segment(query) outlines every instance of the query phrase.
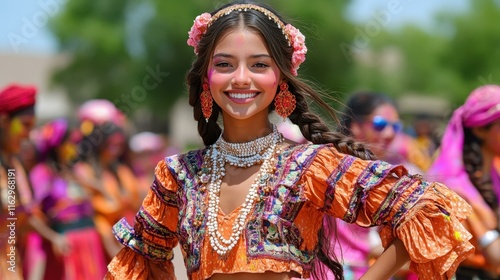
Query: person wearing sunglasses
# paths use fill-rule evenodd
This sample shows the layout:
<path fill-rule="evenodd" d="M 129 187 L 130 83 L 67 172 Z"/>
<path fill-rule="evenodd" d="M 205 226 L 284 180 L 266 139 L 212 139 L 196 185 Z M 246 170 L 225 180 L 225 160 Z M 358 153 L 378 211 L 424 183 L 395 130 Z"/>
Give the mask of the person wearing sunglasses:
<path fill-rule="evenodd" d="M 380 93 L 370 92 L 359 92 L 350 96 L 346 103 L 346 107 L 342 116 L 340 125 L 338 130 L 344 134 L 364 142 L 369 145 L 370 150 L 380 159 L 385 160 L 392 159 L 389 155 L 389 146 L 403 127 L 395 104 L 392 99 L 385 95 Z"/>

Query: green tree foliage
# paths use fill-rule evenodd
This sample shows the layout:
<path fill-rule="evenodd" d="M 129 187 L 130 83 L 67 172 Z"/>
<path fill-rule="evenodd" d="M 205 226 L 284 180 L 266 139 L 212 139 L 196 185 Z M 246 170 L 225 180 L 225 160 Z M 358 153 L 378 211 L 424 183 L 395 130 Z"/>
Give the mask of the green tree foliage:
<path fill-rule="evenodd" d="M 374 37 L 370 48 L 361 53 L 356 66 L 356 78 L 359 82 L 358 87 L 373 89 L 384 92 L 394 97 L 409 93 L 418 93 L 432 95 L 437 94 L 444 97 L 451 88 L 457 88 L 456 84 L 458 80 L 454 71 L 450 71 L 442 64 L 440 55 L 446 52 L 448 44 L 445 38 L 438 34 L 433 34 L 412 25 L 407 25 L 398 30 L 389 32 L 384 30 L 379 36 Z"/>
<path fill-rule="evenodd" d="M 300 76 L 315 82 L 335 99 L 344 100 L 346 94 L 359 89 L 368 89 L 386 92 L 394 97 L 408 93 L 415 93 L 445 97 L 453 104 L 460 104 L 472 89 L 482 84 L 500 82 L 500 51 L 500 31 L 497 22 L 500 17 L 500 0 L 470 1 L 470 9 L 461 13 L 442 12 L 432 29 L 409 25 L 396 29 L 385 29 L 384 17 L 375 17 L 367 23 L 352 24 L 344 15 L 350 1 L 287 1 L 269 0 L 270 4 L 279 11 L 305 35 L 308 48 L 307 61 L 299 68 Z M 130 114 L 140 107 L 145 108 L 160 118 L 164 118 L 178 97 L 186 96 L 185 75 L 194 57 L 193 49 L 186 45 L 187 35 L 195 16 L 211 10 L 223 2 L 213 2 L 204 0 L 174 1 L 162 1 L 110 0 L 103 2 L 73 0 L 67 2 L 65 8 L 52 23 L 52 29 L 60 44 L 61 51 L 69 53 L 71 58 L 70 65 L 54 74 L 54 83 L 64 86 L 76 103 L 92 98 L 106 98 L 116 103 L 125 113 Z"/>
<path fill-rule="evenodd" d="M 61 51 L 69 53 L 72 58 L 70 64 L 56 73 L 54 77 L 54 82 L 65 87 L 74 101 L 78 103 L 90 98 L 106 98 L 112 101 L 127 114 L 143 106 L 162 113 L 166 112 L 177 98 L 184 93 L 184 74 L 189 66 L 193 51 L 185 45 L 188 30 L 197 11 L 208 9 L 207 5 L 200 1 L 187 5 L 177 1 L 144 1 L 124 1 L 112 0 L 101 2 L 75 0 L 68 1 L 63 12 L 52 23 L 52 28 L 60 44 Z"/>
<path fill-rule="evenodd" d="M 500 83 L 500 69 L 497 64 L 500 59 L 500 30 L 497 23 L 500 16 L 500 0 L 487 0 L 483 1 L 470 1 L 468 10 L 460 13 L 454 13 L 445 11 L 438 16 L 432 30 L 428 30 L 412 25 L 407 25 L 395 30 L 384 30 L 376 36 L 370 38 L 370 46 L 361 53 L 354 71 L 354 76 L 358 87 L 374 89 L 384 91 L 393 96 L 397 96 L 409 93 L 417 93 L 432 96 L 439 96 L 448 99 L 453 106 L 463 103 L 468 94 L 475 88 L 486 83 Z M 391 60 L 384 59 L 384 55 L 391 50 L 396 58 L 396 63 L 391 64 Z"/>
<path fill-rule="evenodd" d="M 100 2 L 77 0 L 67 2 L 64 10 L 56 17 L 51 26 L 62 51 L 70 54 L 71 61 L 67 67 L 55 73 L 54 82 L 67 90 L 76 104 L 91 98 L 106 98 L 112 101 L 127 114 L 131 114 L 138 108 L 145 107 L 156 115 L 164 117 L 178 98 L 187 95 L 185 85 L 185 75 L 194 57 L 193 49 L 186 45 L 187 33 L 191 26 L 196 15 L 213 9 L 220 4 L 202 0 L 178 1 L 136 1 L 132 0 L 124 1 L 112 0 Z M 340 42 L 349 40 L 349 27 L 342 13 L 349 1 L 331 1 L 313 0 L 306 3 L 301 1 L 272 1 L 271 5 L 288 16 L 290 21 L 306 35 L 309 49 L 308 59 L 299 71 L 306 77 L 313 77 L 321 85 L 327 88 L 341 89 L 346 88 L 351 66 L 336 47 Z M 156 76 L 151 72 L 159 72 Z"/>
<path fill-rule="evenodd" d="M 462 103 L 468 93 L 475 88 L 483 84 L 492 83 L 500 84 L 500 30 L 499 26 L 500 12 L 500 1 L 496 0 L 485 0 L 483 1 L 470 1 L 470 11 L 454 16 L 445 17 L 442 21 L 446 24 L 453 27 L 453 34 L 448 41 L 448 46 L 447 51 L 441 54 L 441 60 L 446 68 L 450 71 L 454 71 L 463 86 L 461 90 L 456 92 L 462 97 L 454 100 Z"/>

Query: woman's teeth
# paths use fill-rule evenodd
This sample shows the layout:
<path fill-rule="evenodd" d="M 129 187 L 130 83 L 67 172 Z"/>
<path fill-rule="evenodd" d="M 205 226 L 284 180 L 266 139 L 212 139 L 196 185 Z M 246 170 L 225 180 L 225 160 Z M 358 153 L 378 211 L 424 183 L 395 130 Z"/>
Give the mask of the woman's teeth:
<path fill-rule="evenodd" d="M 246 99 L 255 97 L 258 94 L 256 93 L 229 93 L 229 97 L 231 98 L 238 99 Z"/>

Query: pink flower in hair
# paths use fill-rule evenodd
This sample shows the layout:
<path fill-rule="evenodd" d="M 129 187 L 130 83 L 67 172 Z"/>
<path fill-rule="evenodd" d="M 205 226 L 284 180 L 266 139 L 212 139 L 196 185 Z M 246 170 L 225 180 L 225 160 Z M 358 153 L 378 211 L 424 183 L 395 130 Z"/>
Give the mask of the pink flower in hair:
<path fill-rule="evenodd" d="M 296 28 L 290 24 L 285 25 L 285 33 L 288 34 L 291 43 L 294 50 L 292 56 L 292 67 L 291 71 L 294 76 L 298 75 L 297 71 L 299 68 L 301 63 L 305 62 L 305 56 L 307 52 L 307 48 L 305 44 L 305 36 Z"/>
<path fill-rule="evenodd" d="M 297 29 L 290 24 L 285 25 L 276 15 L 262 7 L 252 4 L 236 4 L 225 8 L 215 13 L 213 17 L 208 13 L 204 13 L 196 17 L 190 31 L 188 32 L 189 37 L 186 43 L 194 48 L 194 53 L 198 56 L 198 51 L 199 43 L 203 35 L 206 31 L 209 23 L 210 23 L 225 15 L 227 15 L 236 10 L 240 11 L 244 10 L 251 9 L 261 12 L 267 16 L 272 21 L 277 24 L 277 27 L 281 29 L 289 43 L 293 48 L 291 73 L 295 76 L 298 75 L 297 71 L 301 63 L 305 62 L 305 56 L 307 52 L 307 48 L 305 44 L 305 36 Z"/>
<path fill-rule="evenodd" d="M 209 23 L 211 18 L 211 14 L 207 13 L 203 13 L 195 18 L 194 23 L 190 31 L 188 32 L 189 36 L 188 41 L 187 39 L 187 44 L 195 48 L 194 49 L 195 54 L 198 54 L 198 48 L 199 40 L 200 42 L 202 36 L 205 32 L 207 28 L 208 23 Z"/>

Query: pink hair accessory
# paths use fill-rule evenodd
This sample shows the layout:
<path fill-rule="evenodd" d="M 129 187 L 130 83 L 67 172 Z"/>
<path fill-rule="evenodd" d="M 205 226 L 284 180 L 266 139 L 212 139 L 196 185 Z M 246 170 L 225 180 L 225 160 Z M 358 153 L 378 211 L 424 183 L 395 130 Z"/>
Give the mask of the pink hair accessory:
<path fill-rule="evenodd" d="M 191 29 L 188 33 L 189 34 L 189 38 L 187 42 L 187 44 L 193 47 L 194 47 L 194 52 L 197 56 L 198 52 L 198 48 L 199 40 L 200 42 L 202 36 L 206 31 L 211 18 L 211 15 L 208 13 L 203 13 L 195 18 L 194 23 Z"/>
<path fill-rule="evenodd" d="M 236 10 L 239 11 L 246 11 L 249 9 L 255 10 L 260 12 L 267 16 L 268 18 L 276 23 L 278 28 L 281 29 L 288 42 L 288 45 L 293 47 L 292 64 L 291 72 L 294 76 L 298 75 L 297 71 L 301 63 L 305 62 L 305 56 L 307 52 L 307 48 L 305 44 L 305 36 L 296 28 L 289 24 L 285 25 L 277 16 L 270 11 L 257 5 L 251 4 L 236 4 L 222 9 L 212 16 L 208 13 L 204 13 L 196 17 L 193 25 L 188 33 L 189 37 L 187 41 L 187 45 L 194 47 L 194 53 L 198 56 L 198 46 L 201 39 L 213 22 L 225 15 L 227 15 Z"/>
<path fill-rule="evenodd" d="M 153 152 L 158 151 L 165 148 L 166 144 L 162 137 L 158 134 L 151 132 L 140 132 L 131 137 L 129 141 L 129 146 L 131 150 L 137 153 L 146 152 Z"/>
<path fill-rule="evenodd" d="M 305 36 L 296 28 L 290 24 L 285 25 L 285 33 L 288 34 L 294 50 L 292 56 L 292 67 L 291 71 L 294 76 L 298 75 L 297 71 L 299 67 L 305 60 L 305 56 L 307 52 L 307 48 L 305 44 Z"/>

